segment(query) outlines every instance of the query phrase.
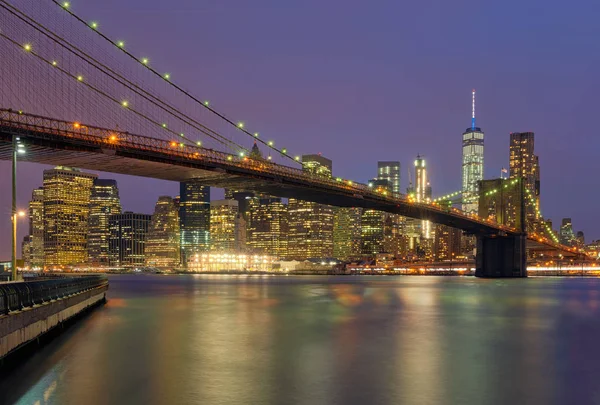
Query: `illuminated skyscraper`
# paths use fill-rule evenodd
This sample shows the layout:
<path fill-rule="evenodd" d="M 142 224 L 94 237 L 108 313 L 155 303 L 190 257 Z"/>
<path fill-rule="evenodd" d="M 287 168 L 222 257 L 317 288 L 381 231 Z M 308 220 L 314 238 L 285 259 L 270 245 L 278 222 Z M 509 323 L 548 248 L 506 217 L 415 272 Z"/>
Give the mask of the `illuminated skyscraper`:
<path fill-rule="evenodd" d="M 525 178 L 525 188 L 533 198 L 533 202 L 526 196 L 525 205 L 526 215 L 528 224 L 536 226 L 537 220 L 540 219 L 539 213 L 540 189 L 540 177 L 539 158 L 534 153 L 534 132 L 526 132 L 522 133 L 510 133 L 510 178 Z"/>
<path fill-rule="evenodd" d="M 88 243 L 88 262 L 93 265 L 97 265 L 104 266 L 109 264 L 109 243 L 110 233 L 108 221 L 111 214 L 121 214 L 121 205 L 116 181 L 107 179 L 95 179 L 91 192 L 90 205 Z"/>
<path fill-rule="evenodd" d="M 82 172 L 75 168 L 59 167 L 44 171 L 43 190 L 44 232 L 44 266 L 80 265 L 88 262 L 87 236 L 88 238 L 90 202 L 91 191 L 96 175 Z"/>
<path fill-rule="evenodd" d="M 329 258 L 333 256 L 333 207 L 326 205 L 301 200 L 289 199 L 288 204 L 288 216 L 289 220 L 288 237 L 288 257 L 292 259 L 301 260 L 312 258 Z"/>
<path fill-rule="evenodd" d="M 400 170 L 400 161 L 378 161 L 378 174 L 377 178 L 380 180 L 387 180 L 391 185 L 391 190 L 394 195 L 399 195 L 401 192 L 400 177 L 401 179 Z"/>
<path fill-rule="evenodd" d="M 150 222 L 145 245 L 145 262 L 148 266 L 160 268 L 171 268 L 175 267 L 179 264 L 180 256 L 180 239 L 179 216 L 179 202 L 168 196 L 160 196 L 156 204 L 154 212 Z"/>
<path fill-rule="evenodd" d="M 287 256 L 288 239 L 287 241 L 288 228 L 287 205 L 283 204 L 281 198 L 271 197 L 254 197 L 249 200 L 249 207 L 247 217 L 247 246 L 253 253 L 257 253 L 270 255 L 280 258 Z"/>
<path fill-rule="evenodd" d="M 302 155 L 302 160 L 303 170 L 316 174 L 323 177 L 332 178 L 332 162 L 330 159 L 326 158 L 319 154 L 309 154 L 307 155 Z"/>
<path fill-rule="evenodd" d="M 181 243 L 181 263 L 185 266 L 188 260 L 192 258 L 195 253 L 209 250 L 210 246 L 210 188 L 201 184 L 198 181 L 180 182 L 180 221 Z"/>
<path fill-rule="evenodd" d="M 386 221 L 389 215 L 385 212 L 367 209 L 363 211 L 361 218 L 361 243 L 362 241 L 361 251 L 362 255 L 371 256 L 385 252 L 385 233 Z"/>
<path fill-rule="evenodd" d="M 342 260 L 347 260 L 361 256 L 361 224 L 362 208 L 343 208 L 334 208 L 334 215 L 333 244 L 333 257 Z"/>
<path fill-rule="evenodd" d="M 572 222 L 571 218 L 563 218 L 562 223 L 560 229 L 559 237 L 560 243 L 564 245 L 571 246 L 575 245 L 576 237 L 572 226 Z"/>
<path fill-rule="evenodd" d="M 245 222 L 238 210 L 238 201 L 234 200 L 225 199 L 219 200 L 211 201 L 210 225 L 211 245 L 211 250 L 222 251 L 238 251 L 244 249 L 245 231 Z"/>
<path fill-rule="evenodd" d="M 459 229 L 450 227 L 445 225 L 437 224 L 436 227 L 434 239 L 435 239 L 433 256 L 435 261 L 445 261 L 452 260 L 461 254 L 461 241 L 462 231 Z"/>
<path fill-rule="evenodd" d="M 29 233 L 30 239 L 28 248 L 29 262 L 27 265 L 31 268 L 40 268 L 44 266 L 44 227 L 43 200 L 44 192 L 43 188 L 38 188 L 33 190 L 32 194 L 32 198 L 29 204 Z"/>
<path fill-rule="evenodd" d="M 462 209 L 467 213 L 472 214 L 476 214 L 478 210 L 478 190 L 479 181 L 483 180 L 484 174 L 484 132 L 475 125 L 475 90 L 472 91 L 472 118 L 471 127 L 466 130 L 462 136 L 462 192 L 463 202 Z"/>
<path fill-rule="evenodd" d="M 292 259 L 324 258 L 333 257 L 333 207 L 327 205 L 295 199 L 289 199 L 288 204 L 288 257 Z M 318 154 L 302 155 L 303 170 L 327 178 L 332 178 L 332 161 Z"/>
<path fill-rule="evenodd" d="M 128 212 L 111 215 L 109 218 L 110 237 L 109 242 L 109 263 L 111 266 L 128 268 L 137 267 L 143 267 L 145 264 L 145 247 L 148 229 L 151 219 L 150 215 Z"/>

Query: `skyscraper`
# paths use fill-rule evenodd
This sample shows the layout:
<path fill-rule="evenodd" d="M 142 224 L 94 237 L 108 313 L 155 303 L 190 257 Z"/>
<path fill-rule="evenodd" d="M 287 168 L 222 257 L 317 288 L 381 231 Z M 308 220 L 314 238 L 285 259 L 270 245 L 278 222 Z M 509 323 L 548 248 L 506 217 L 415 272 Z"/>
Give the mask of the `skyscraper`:
<path fill-rule="evenodd" d="M 149 266 L 161 268 L 171 268 L 175 267 L 179 264 L 180 254 L 179 202 L 168 196 L 160 196 L 156 204 L 154 212 L 151 219 L 148 230 L 145 247 L 145 263 Z"/>
<path fill-rule="evenodd" d="M 151 215 L 129 212 L 125 212 L 121 214 L 110 215 L 109 220 L 110 237 L 109 240 L 109 262 L 111 266 L 131 268 L 145 265 L 145 246 L 148 229 L 151 219 Z"/>
<path fill-rule="evenodd" d="M 43 268 L 44 264 L 44 219 L 43 208 L 44 192 L 43 188 L 38 188 L 33 190 L 32 194 L 32 198 L 29 204 L 29 234 L 30 238 L 29 245 L 29 261 L 28 266 L 31 268 Z"/>
<path fill-rule="evenodd" d="M 349 208 L 341 207 L 334 209 L 333 247 L 333 257 L 342 260 L 347 260 L 361 256 L 361 224 L 362 208 Z"/>
<path fill-rule="evenodd" d="M 184 267 L 195 253 L 209 250 L 210 246 L 210 188 L 199 183 L 193 180 L 180 183 L 180 221 L 181 243 L 181 263 Z"/>
<path fill-rule="evenodd" d="M 295 199 L 289 199 L 288 204 L 288 216 L 289 220 L 288 237 L 288 257 L 292 259 L 301 260 L 312 258 L 329 258 L 333 256 L 333 207 L 327 205 Z"/>
<path fill-rule="evenodd" d="M 472 118 L 471 127 L 466 129 L 462 136 L 462 193 L 463 201 L 462 210 L 469 214 L 476 214 L 478 210 L 478 189 L 479 181 L 483 180 L 484 174 L 484 133 L 480 128 L 475 126 L 475 90 L 472 91 Z"/>
<path fill-rule="evenodd" d="M 240 228 L 245 228 L 245 222 L 239 211 L 237 200 L 224 199 L 220 200 L 211 201 L 210 225 L 211 245 L 211 250 L 220 251 L 238 251 L 244 249 L 243 242 L 245 231 Z"/>
<path fill-rule="evenodd" d="M 391 190 L 394 195 L 398 195 L 401 193 L 400 174 L 401 166 L 399 161 L 378 161 L 378 174 L 377 178 L 380 180 L 387 180 L 391 185 Z"/>
<path fill-rule="evenodd" d="M 454 259 L 461 254 L 461 239 L 462 231 L 459 229 L 450 227 L 445 225 L 437 224 L 435 232 L 435 239 L 433 256 L 435 261 L 445 261 Z"/>
<path fill-rule="evenodd" d="M 88 262 L 87 241 L 91 191 L 96 175 L 82 172 L 76 169 L 58 166 L 54 169 L 44 170 L 43 191 L 44 233 L 44 266 L 80 265 Z"/>
<path fill-rule="evenodd" d="M 294 259 L 324 258 L 333 256 L 333 207 L 327 205 L 295 199 L 289 199 L 288 204 L 288 257 Z M 303 170 L 322 177 L 331 178 L 332 174 L 332 161 L 318 154 L 302 155 Z"/>
<path fill-rule="evenodd" d="M 385 227 L 387 218 L 389 214 L 385 212 L 368 209 L 363 211 L 361 218 L 361 251 L 362 255 L 371 256 L 385 252 Z"/>
<path fill-rule="evenodd" d="M 302 155 L 302 160 L 303 170 L 323 177 L 332 178 L 332 161 L 329 159 L 324 157 L 320 154 L 309 154 L 307 155 Z"/>
<path fill-rule="evenodd" d="M 563 218 L 562 223 L 560 229 L 560 235 L 559 239 L 561 244 L 571 246 L 575 244 L 576 237 L 572 226 L 572 222 L 571 218 Z"/>
<path fill-rule="evenodd" d="M 525 207 L 527 222 L 528 225 L 533 225 L 535 230 L 539 217 L 540 179 L 539 158 L 534 153 L 534 132 L 525 132 L 521 133 L 510 133 L 510 178 L 525 178 L 525 188 L 529 195 L 533 197 L 533 201 L 525 195 Z"/>
<path fill-rule="evenodd" d="M 121 214 L 121 205 L 116 181 L 109 179 L 95 179 L 91 192 L 90 203 L 88 245 L 88 262 L 93 265 L 97 265 L 104 266 L 109 264 L 109 240 L 110 236 L 109 223 L 109 218 L 111 214 Z"/>
<path fill-rule="evenodd" d="M 288 231 L 288 223 L 287 206 L 283 204 L 281 198 L 273 197 L 254 197 L 249 200 L 247 231 L 247 244 L 249 249 L 254 253 L 266 254 L 274 256 L 278 258 L 287 257 L 287 253 L 288 241 L 287 237 Z"/>

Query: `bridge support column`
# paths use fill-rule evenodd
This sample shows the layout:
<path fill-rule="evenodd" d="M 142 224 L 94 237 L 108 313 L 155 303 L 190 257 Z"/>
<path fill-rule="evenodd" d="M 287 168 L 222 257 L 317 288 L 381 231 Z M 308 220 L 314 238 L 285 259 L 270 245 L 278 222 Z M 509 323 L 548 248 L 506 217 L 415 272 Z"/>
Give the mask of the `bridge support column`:
<path fill-rule="evenodd" d="M 501 236 L 497 235 L 491 236 L 478 236 L 477 241 L 476 264 L 476 277 L 489 278 L 502 278 L 527 277 L 526 266 L 526 236 L 522 233 L 521 235 Z"/>

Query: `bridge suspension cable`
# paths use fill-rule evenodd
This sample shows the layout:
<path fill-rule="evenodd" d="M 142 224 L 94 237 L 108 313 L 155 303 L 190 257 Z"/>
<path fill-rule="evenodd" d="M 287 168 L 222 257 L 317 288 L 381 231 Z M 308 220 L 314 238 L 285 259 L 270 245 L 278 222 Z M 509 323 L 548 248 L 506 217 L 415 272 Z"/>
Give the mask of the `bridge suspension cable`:
<path fill-rule="evenodd" d="M 243 151 L 247 152 L 247 149 L 223 136 L 210 128 L 200 123 L 196 120 L 163 101 L 158 97 L 129 80 L 105 64 L 104 64 L 80 48 L 65 39 L 12 5 L 3 0 L 0 0 L 0 6 L 49 39 L 78 58 L 96 69 L 102 73 L 140 96 L 149 102 L 195 129 L 228 147 L 233 147 L 238 151 Z M 186 138 L 184 134 L 169 130 L 165 125 L 154 120 L 136 110 L 128 102 L 126 106 L 122 100 L 118 100 L 102 92 L 88 84 L 94 90 L 100 93 L 152 123 L 161 127 L 176 136 L 182 138 L 188 143 L 192 143 L 198 146 L 198 143 Z M 52 66 L 58 67 L 57 61 L 51 61 Z"/>
<path fill-rule="evenodd" d="M 130 52 L 125 49 L 123 41 L 115 41 L 105 34 L 92 25 L 76 14 L 70 8 L 70 3 L 66 2 L 62 3 L 56 0 L 49 0 L 73 17 L 79 22 L 124 53 L 126 55 L 141 65 L 153 74 L 166 82 L 175 89 L 190 99 L 195 103 L 214 114 L 230 125 L 268 148 L 293 161 L 299 163 L 297 159 L 288 154 L 287 148 L 277 148 L 272 141 L 265 141 L 259 137 L 258 131 L 253 133 L 247 130 L 242 122 L 236 122 L 228 117 L 224 114 L 211 107 L 207 101 L 202 101 L 187 90 L 173 82 L 169 76 L 164 75 L 149 65 L 147 58 L 138 58 Z"/>

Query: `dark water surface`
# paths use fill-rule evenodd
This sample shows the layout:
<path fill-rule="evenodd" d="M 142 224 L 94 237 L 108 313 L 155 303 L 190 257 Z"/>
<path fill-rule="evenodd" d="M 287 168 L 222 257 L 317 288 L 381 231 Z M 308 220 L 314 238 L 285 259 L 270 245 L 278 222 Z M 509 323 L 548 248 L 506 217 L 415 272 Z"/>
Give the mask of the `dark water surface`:
<path fill-rule="evenodd" d="M 138 276 L 111 276 L 109 301 L 60 335 L 0 381 L 0 402 L 26 404 L 126 404 L 567 404 L 600 404 L 600 279 L 553 278 L 518 280 L 487 280 L 454 277 L 330 277 L 216 276 Z"/>

